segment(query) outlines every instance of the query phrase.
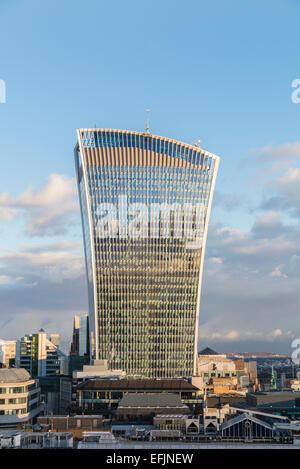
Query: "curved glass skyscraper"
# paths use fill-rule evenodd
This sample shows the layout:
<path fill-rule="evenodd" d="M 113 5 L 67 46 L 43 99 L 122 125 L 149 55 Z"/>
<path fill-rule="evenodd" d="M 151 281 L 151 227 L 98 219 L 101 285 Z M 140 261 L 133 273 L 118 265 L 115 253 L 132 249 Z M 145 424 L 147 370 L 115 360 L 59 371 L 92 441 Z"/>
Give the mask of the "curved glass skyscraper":
<path fill-rule="evenodd" d="M 88 285 L 92 356 L 96 359 L 106 359 L 112 369 L 124 369 L 128 375 L 150 377 L 174 377 L 194 375 L 197 350 L 197 338 L 203 263 L 208 224 L 219 157 L 205 151 L 198 147 L 148 133 L 106 129 L 79 129 L 75 153 L 76 169 L 81 207 Z"/>

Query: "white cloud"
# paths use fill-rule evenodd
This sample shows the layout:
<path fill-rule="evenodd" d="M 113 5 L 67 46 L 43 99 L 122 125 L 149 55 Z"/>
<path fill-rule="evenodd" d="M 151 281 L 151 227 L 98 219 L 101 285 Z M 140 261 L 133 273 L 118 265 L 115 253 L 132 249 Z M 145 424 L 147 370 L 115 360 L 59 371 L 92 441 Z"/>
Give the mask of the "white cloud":
<path fill-rule="evenodd" d="M 66 233 L 71 224 L 74 220 L 73 215 L 77 215 L 76 221 L 78 222 L 79 205 L 75 178 L 71 178 L 60 174 L 51 174 L 44 186 L 39 189 L 35 189 L 31 187 L 27 188 L 22 194 L 16 197 L 12 197 L 7 193 L 0 194 L 0 220 L 8 220 L 20 213 L 24 214 L 26 221 L 25 232 L 31 236 L 37 236 L 56 235 Z"/>
<path fill-rule="evenodd" d="M 220 328 L 216 330 L 216 323 L 206 323 L 199 328 L 199 339 L 203 344 L 209 337 L 209 341 L 220 343 L 226 342 L 231 343 L 231 342 L 256 341 L 264 341 L 268 343 L 287 340 L 289 342 L 294 338 L 294 334 L 288 330 L 284 332 L 280 328 L 263 331 L 256 329 L 248 329 L 241 327 L 238 329 L 229 329 L 220 324 Z"/>
<path fill-rule="evenodd" d="M 288 275 L 282 272 L 281 270 L 283 266 L 282 265 L 275 267 L 275 268 L 272 272 L 271 271 L 269 275 L 272 277 L 284 278 L 288 278 Z"/>
<path fill-rule="evenodd" d="M 267 145 L 260 150 L 255 150 L 260 153 L 260 159 L 269 161 L 280 160 L 295 158 L 300 156 L 300 141 L 296 141 L 294 142 L 289 142 L 281 145 L 275 146 L 271 144 Z"/>
<path fill-rule="evenodd" d="M 50 245 L 41 246 L 33 248 L 23 246 L 18 250 L 6 250 L 6 252 L 0 254 L 0 261 L 3 266 L 0 270 L 5 270 L 14 273 L 13 277 L 20 282 L 28 284 L 28 280 L 33 278 L 47 280 L 53 283 L 60 283 L 65 280 L 71 280 L 79 277 L 84 276 L 84 268 L 83 249 L 81 243 L 69 243 L 54 243 Z"/>
<path fill-rule="evenodd" d="M 212 257 L 208 260 L 211 262 L 217 264 L 222 264 L 223 261 L 222 260 L 220 257 Z"/>

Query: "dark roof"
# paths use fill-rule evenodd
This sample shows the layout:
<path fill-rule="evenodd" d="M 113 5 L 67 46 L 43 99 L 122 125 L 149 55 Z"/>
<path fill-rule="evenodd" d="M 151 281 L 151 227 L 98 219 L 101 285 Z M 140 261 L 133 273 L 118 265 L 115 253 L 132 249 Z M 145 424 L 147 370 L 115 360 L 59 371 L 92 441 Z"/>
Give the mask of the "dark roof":
<path fill-rule="evenodd" d="M 78 389 L 93 390 L 93 389 L 98 390 L 122 390 L 126 391 L 131 390 L 151 390 L 174 391 L 194 391 L 199 390 L 186 380 L 166 379 L 117 379 L 90 379 L 78 385 Z"/>
<path fill-rule="evenodd" d="M 209 347 L 206 347 L 206 348 L 200 351 L 199 354 L 200 355 L 219 355 L 219 353 L 218 353 Z"/>
<path fill-rule="evenodd" d="M 208 395 L 207 398 L 207 406 L 210 407 L 218 407 L 219 405 L 232 404 L 239 406 L 241 406 L 246 400 L 246 396 L 242 396 L 234 394 L 221 394 L 217 395 Z"/>
<path fill-rule="evenodd" d="M 147 408 L 151 407 L 156 408 L 160 407 L 182 408 L 187 408 L 186 404 L 183 404 L 180 398 L 177 394 L 161 393 L 129 393 L 124 396 L 119 404 L 118 409 L 125 408 L 147 407 Z"/>

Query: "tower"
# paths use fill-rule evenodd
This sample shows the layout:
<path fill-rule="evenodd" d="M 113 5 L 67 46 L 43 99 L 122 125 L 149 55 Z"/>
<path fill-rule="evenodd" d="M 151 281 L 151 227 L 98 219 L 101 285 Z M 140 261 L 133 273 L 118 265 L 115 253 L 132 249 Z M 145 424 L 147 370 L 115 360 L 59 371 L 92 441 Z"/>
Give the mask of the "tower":
<path fill-rule="evenodd" d="M 111 368 L 125 370 L 127 374 L 148 377 L 177 377 L 194 375 L 196 365 L 198 325 L 203 264 L 208 225 L 219 158 L 195 145 L 191 145 L 148 133 L 107 129 L 78 129 L 78 142 L 75 148 L 75 161 L 82 220 L 88 287 L 92 358 L 108 360 Z"/>

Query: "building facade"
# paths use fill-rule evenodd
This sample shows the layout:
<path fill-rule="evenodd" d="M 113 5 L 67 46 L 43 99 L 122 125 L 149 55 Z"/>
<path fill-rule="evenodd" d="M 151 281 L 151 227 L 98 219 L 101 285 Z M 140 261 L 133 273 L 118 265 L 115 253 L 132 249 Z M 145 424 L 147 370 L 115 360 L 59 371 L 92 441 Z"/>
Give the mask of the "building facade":
<path fill-rule="evenodd" d="M 70 357 L 73 356 L 79 356 L 79 332 L 80 322 L 80 318 L 77 314 L 76 316 L 75 314 L 73 324 L 73 329 L 72 340 L 70 344 L 70 348 L 69 353 Z"/>
<path fill-rule="evenodd" d="M 85 314 L 80 316 L 79 321 L 79 355 L 82 356 L 89 355 L 89 321 L 88 314 Z"/>
<path fill-rule="evenodd" d="M 7 369 L 0 369 L 0 427 L 16 426 L 20 423 L 29 422 L 41 412 L 40 395 L 40 388 L 37 380 L 32 379 L 26 370 L 17 368 Z"/>
<path fill-rule="evenodd" d="M 74 316 L 74 321 L 73 330 L 72 341 L 70 345 L 70 356 L 85 356 L 89 355 L 90 350 L 89 337 L 89 318 L 88 314 L 84 314 L 80 316 Z"/>
<path fill-rule="evenodd" d="M 92 358 L 108 361 L 111 368 L 124 370 L 129 376 L 156 377 L 180 377 L 195 375 L 196 365 L 198 324 L 203 263 L 208 225 L 219 158 L 195 146 L 146 133 L 117 130 L 97 129 L 79 129 L 75 155 L 77 177 L 82 219 L 88 284 Z"/>
<path fill-rule="evenodd" d="M 108 415 L 116 409 L 125 395 L 137 394 L 146 395 L 155 394 L 170 395 L 170 394 L 179 396 L 180 400 L 195 414 L 200 413 L 203 405 L 203 399 L 198 389 L 186 380 L 176 379 L 105 379 L 92 379 L 82 382 L 77 385 L 76 402 L 75 412 L 98 413 L 102 413 Z"/>
<path fill-rule="evenodd" d="M 50 342 L 52 342 L 58 349 L 60 346 L 60 335 L 58 334 L 50 334 L 49 338 Z"/>
<path fill-rule="evenodd" d="M 16 341 L 10 341 L 0 340 L 0 362 L 3 366 L 8 368 L 14 365 L 15 364 L 16 348 Z"/>
<path fill-rule="evenodd" d="M 47 339 L 47 335 L 45 331 L 41 329 L 38 333 L 26 335 L 17 341 L 16 350 L 16 365 L 17 367 L 26 369 L 32 377 L 54 375 L 60 375 L 63 359 L 63 355 L 54 343 Z"/>
<path fill-rule="evenodd" d="M 66 414 L 72 399 L 72 379 L 67 376 L 60 376 L 51 375 L 47 376 L 39 377 L 39 382 L 41 390 L 41 399 L 43 403 L 45 415 L 53 414 L 57 414 L 61 415 Z"/>

